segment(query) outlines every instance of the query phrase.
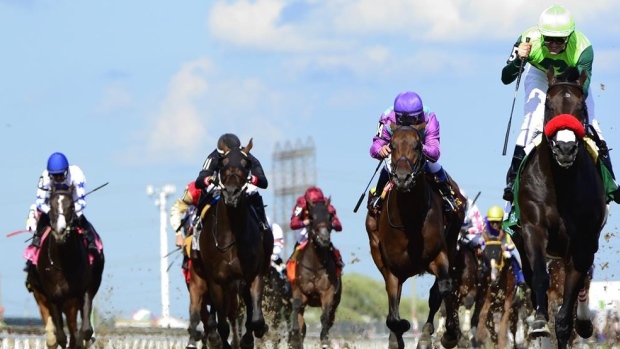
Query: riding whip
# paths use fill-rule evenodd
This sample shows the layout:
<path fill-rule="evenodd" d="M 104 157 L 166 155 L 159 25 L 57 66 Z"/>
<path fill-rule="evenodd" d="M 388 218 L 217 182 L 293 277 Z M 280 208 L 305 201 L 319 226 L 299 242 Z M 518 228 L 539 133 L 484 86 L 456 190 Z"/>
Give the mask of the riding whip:
<path fill-rule="evenodd" d="M 85 196 L 90 194 L 104 187 L 110 183 L 108 182 L 105 183 L 99 186 L 85 194 Z"/>
<path fill-rule="evenodd" d="M 380 167 L 383 163 L 384 159 L 382 159 L 377 166 L 367 186 L 362 194 L 359 199 L 353 211 L 355 213 L 357 212 L 360 206 L 361 202 L 362 202 L 371 183 Z"/>
<path fill-rule="evenodd" d="M 510 116 L 506 133 L 504 145 L 502 155 L 505 156 L 506 154 L 507 146 L 513 113 L 516 100 L 521 77 L 523 70 L 523 66 L 525 61 L 525 57 L 523 57 L 522 59 L 521 57 L 521 62 L 519 68 L 519 72 L 517 78 L 516 84 L 512 106 Z M 526 42 L 528 43 L 530 42 L 530 38 L 526 36 Z"/>

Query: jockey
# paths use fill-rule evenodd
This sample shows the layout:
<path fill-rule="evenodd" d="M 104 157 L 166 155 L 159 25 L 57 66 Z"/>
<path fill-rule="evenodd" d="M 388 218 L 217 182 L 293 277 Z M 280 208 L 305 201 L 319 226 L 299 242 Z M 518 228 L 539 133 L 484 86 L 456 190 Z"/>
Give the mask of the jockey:
<path fill-rule="evenodd" d="M 484 221 L 478 207 L 467 195 L 465 191 L 461 189 L 461 193 L 467 201 L 465 217 L 461 230 L 459 242 L 464 246 L 468 246 L 477 252 L 484 248 L 484 239 L 481 233 L 484 228 Z"/>
<path fill-rule="evenodd" d="M 484 237 L 485 241 L 492 240 L 498 240 L 502 242 L 502 246 L 504 253 L 509 254 L 517 286 L 518 286 L 522 292 L 525 285 L 525 282 L 521 266 L 521 260 L 520 255 L 509 235 L 504 232 L 502 228 L 502 223 L 504 219 L 504 210 L 498 206 L 493 206 L 488 210 L 487 215 L 484 219 L 484 227 L 481 233 Z"/>
<path fill-rule="evenodd" d="M 212 183 L 214 174 L 218 171 L 221 165 L 220 161 L 221 157 L 225 155 L 223 149 L 228 148 L 240 148 L 241 144 L 239 138 L 235 135 L 231 133 L 227 133 L 220 136 L 217 143 L 217 147 L 206 159 L 195 183 L 196 188 L 202 190 L 204 194 L 200 201 L 198 209 L 199 215 L 204 206 L 213 199 L 213 190 L 215 187 Z M 267 188 L 268 182 L 259 160 L 250 153 L 246 154 L 251 163 L 251 174 L 246 192 L 249 203 L 252 205 L 257 215 L 262 231 L 267 231 L 270 229 L 266 216 L 262 197 L 258 192 L 258 188 L 263 189 Z"/>
<path fill-rule="evenodd" d="M 581 32 L 575 29 L 575 23 L 569 12 L 563 6 L 555 5 L 544 10 L 540 16 L 538 25 L 527 29 L 517 40 L 502 72 L 501 79 L 504 84 L 510 84 L 518 77 L 521 60 L 525 59 L 526 64 L 524 68 L 525 78 L 524 83 L 525 93 L 524 114 L 525 118 L 515 145 L 513 157 L 506 177 L 507 185 L 504 190 L 503 199 L 511 202 L 514 198 L 513 187 L 521 161 L 525 155 L 525 149 L 538 134 L 542 133 L 544 117 L 546 91 L 549 83 L 546 74 L 548 68 L 553 66 L 556 75 L 561 73 L 568 67 L 577 67 L 580 72 L 587 71 L 587 77 L 583 87 L 589 120 L 601 141 L 598 145 L 601 159 L 614 177 L 607 147 L 594 112 L 594 102 L 589 86 L 592 73 L 593 57 L 593 48 L 587 37 Z M 620 204 L 620 194 L 617 189 L 614 195 L 614 201 Z M 530 38 L 530 42 L 526 42 L 526 38 Z"/>
<path fill-rule="evenodd" d="M 176 200 L 171 207 L 170 216 L 170 223 L 175 233 L 175 245 L 182 248 L 184 245 L 184 236 L 180 230 L 187 220 L 192 218 L 196 211 L 198 204 L 201 192 L 200 190 L 196 188 L 194 180 L 187 185 L 187 186 L 182 197 Z M 188 268 L 188 257 L 184 255 L 182 266 L 183 270 Z M 191 234 L 191 231 L 185 231 L 186 236 L 187 235 Z M 191 222 L 192 226 L 195 222 Z"/>
<path fill-rule="evenodd" d="M 457 206 L 453 195 L 454 194 L 445 171 L 438 161 L 440 156 L 440 126 L 434 112 L 424 106 L 420 97 L 416 92 L 406 91 L 396 95 L 393 107 L 388 108 L 380 117 L 377 131 L 374 137 L 370 152 L 371 157 L 379 160 L 386 159 L 385 165 L 382 169 L 376 187 L 369 197 L 369 209 L 380 210 L 380 199 L 385 186 L 389 180 L 390 164 L 390 143 L 392 132 L 391 124 L 402 125 L 415 125 L 426 123 L 423 148 L 423 152 L 427 159 L 425 169 L 433 175 L 437 188 L 451 210 L 455 210 Z"/>
<path fill-rule="evenodd" d="M 267 216 L 267 219 L 270 225 L 274 240 L 273 251 L 271 257 L 271 264 L 278 272 L 282 272 L 286 267 L 282 259 L 282 253 L 284 246 L 283 230 L 278 223 L 272 222 Z"/>
<path fill-rule="evenodd" d="M 31 206 L 27 220 L 26 229 L 35 232 L 30 246 L 39 248 L 41 237 L 44 231 L 49 224 L 49 219 L 48 214 L 50 210 L 49 202 L 50 192 L 53 185 L 56 188 L 69 188 L 74 185 L 73 197 L 77 218 L 77 225 L 81 230 L 88 244 L 88 249 L 98 254 L 98 251 L 95 240 L 95 235 L 91 225 L 84 216 L 83 211 L 87 204 L 85 198 L 86 193 L 85 186 L 86 180 L 82 170 L 76 165 L 70 165 L 65 155 L 59 152 L 55 152 L 48 158 L 47 167 L 39 178 L 37 194 L 35 204 Z"/>
<path fill-rule="evenodd" d="M 306 191 L 304 195 L 298 197 L 290 221 L 290 228 L 296 232 L 296 247 L 308 240 L 308 232 L 306 227 L 310 225 L 309 216 L 308 218 L 309 211 L 307 205 L 308 201 L 314 203 L 320 201 L 327 201 L 321 189 L 315 186 L 311 186 Z M 332 228 L 337 232 L 342 231 L 342 225 L 336 213 L 336 209 L 330 204 L 328 208 L 329 211 L 332 215 Z M 344 266 L 339 250 L 333 246 L 334 255 L 341 268 Z"/>

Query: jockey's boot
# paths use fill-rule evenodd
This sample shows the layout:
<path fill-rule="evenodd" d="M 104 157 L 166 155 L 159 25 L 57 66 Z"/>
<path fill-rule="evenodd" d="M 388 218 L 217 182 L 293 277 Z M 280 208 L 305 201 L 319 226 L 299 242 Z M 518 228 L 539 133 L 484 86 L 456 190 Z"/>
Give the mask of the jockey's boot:
<path fill-rule="evenodd" d="M 599 147 L 599 157 L 604 166 L 608 169 L 615 182 L 616 177 L 615 176 L 610 158 L 608 149 L 605 141 L 602 139 L 598 145 Z M 613 201 L 620 204 L 620 187 L 617 186 L 615 191 L 612 193 L 613 197 Z"/>
<path fill-rule="evenodd" d="M 188 270 L 189 266 L 189 259 L 188 257 L 184 255 L 183 257 L 182 268 L 182 269 L 187 270 Z"/>
<path fill-rule="evenodd" d="M 382 205 L 381 197 L 386 184 L 389 180 L 389 174 L 384 166 L 381 170 L 379 178 L 376 187 L 370 190 L 369 196 L 368 207 L 369 210 L 379 212 L 381 209 L 381 203 Z"/>
<path fill-rule="evenodd" d="M 260 227 L 262 232 L 270 230 L 270 227 L 266 217 L 265 208 L 262 198 L 259 193 L 256 193 L 248 196 L 249 202 L 253 207 L 257 215 Z"/>
<path fill-rule="evenodd" d="M 341 255 L 340 251 L 332 245 L 332 249 L 337 265 L 340 269 L 341 270 L 343 269 L 345 265 Z"/>
<path fill-rule="evenodd" d="M 85 215 L 82 214 L 78 220 L 78 226 L 82 229 L 82 233 L 84 236 L 88 244 L 88 250 L 94 253 L 99 253 L 96 243 L 96 239 L 94 231 L 93 231 L 90 223 L 86 220 Z"/>
<path fill-rule="evenodd" d="M 525 155 L 524 147 L 516 145 L 514 151 L 512 160 L 506 176 L 506 181 L 507 185 L 504 190 L 503 199 L 507 201 L 512 202 L 514 198 L 514 194 L 513 189 L 520 165 Z"/>
<path fill-rule="evenodd" d="M 455 211 L 458 209 L 458 205 L 456 204 L 454 196 L 454 192 L 448 180 L 445 170 L 441 167 L 439 171 L 433 174 L 436 183 L 437 189 L 446 203 L 446 211 Z"/>

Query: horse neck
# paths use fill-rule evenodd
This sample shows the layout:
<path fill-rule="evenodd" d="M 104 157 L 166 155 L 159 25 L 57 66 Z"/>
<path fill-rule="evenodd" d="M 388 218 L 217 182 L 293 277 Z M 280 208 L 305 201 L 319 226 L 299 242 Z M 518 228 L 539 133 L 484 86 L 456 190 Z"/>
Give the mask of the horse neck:
<path fill-rule="evenodd" d="M 238 231 L 247 227 L 248 215 L 249 213 L 248 208 L 248 201 L 244 193 L 237 206 L 233 207 L 226 205 L 223 199 L 219 200 L 217 208 L 217 220 L 220 221 L 223 219 L 227 220 L 232 231 L 234 232 Z"/>
<path fill-rule="evenodd" d="M 311 261 L 313 260 L 318 262 L 317 265 L 323 265 L 327 262 L 329 257 L 331 256 L 331 252 L 329 247 L 320 247 L 313 241 L 313 237 L 309 235 L 307 246 L 305 250 L 308 253 L 304 255 L 306 259 Z M 313 256 L 317 258 L 309 258 Z"/>
<path fill-rule="evenodd" d="M 85 255 L 84 251 L 85 251 L 84 243 L 77 231 L 73 230 L 67 238 L 67 241 L 63 244 L 58 244 L 54 236 L 50 233 L 47 238 L 47 249 L 49 256 L 50 262 L 59 263 L 63 266 L 63 269 L 77 269 L 81 264 L 77 262 Z M 49 259 L 45 255 L 44 258 Z"/>
<path fill-rule="evenodd" d="M 395 188 L 392 189 L 393 195 L 389 199 L 393 205 L 397 206 L 400 212 L 410 212 L 414 214 L 401 215 L 401 217 L 407 217 L 411 219 L 421 219 L 425 217 L 430 206 L 432 191 L 432 189 L 423 174 L 416 181 L 416 183 L 409 192 L 400 192 Z"/>

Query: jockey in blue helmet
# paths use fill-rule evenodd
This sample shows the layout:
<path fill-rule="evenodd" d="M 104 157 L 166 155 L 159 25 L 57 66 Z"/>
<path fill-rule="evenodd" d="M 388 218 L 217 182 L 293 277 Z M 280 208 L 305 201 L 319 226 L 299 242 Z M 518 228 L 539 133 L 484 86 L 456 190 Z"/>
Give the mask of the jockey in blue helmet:
<path fill-rule="evenodd" d="M 74 185 L 73 197 L 77 218 L 77 226 L 82 229 L 83 234 L 87 240 L 89 250 L 96 252 L 98 251 L 95 241 L 95 236 L 91 225 L 83 214 L 83 210 L 86 206 L 86 202 L 85 197 L 86 193 L 85 186 L 86 181 L 82 170 L 76 165 L 69 165 L 68 159 L 63 153 L 55 152 L 48 158 L 46 170 L 42 174 L 39 179 L 36 199 L 35 204 L 31 205 L 27 221 L 27 225 L 26 229 L 35 232 L 30 246 L 39 247 L 42 233 L 49 224 L 49 219 L 48 214 L 50 210 L 49 201 L 52 186 L 59 188 L 69 188 Z"/>

